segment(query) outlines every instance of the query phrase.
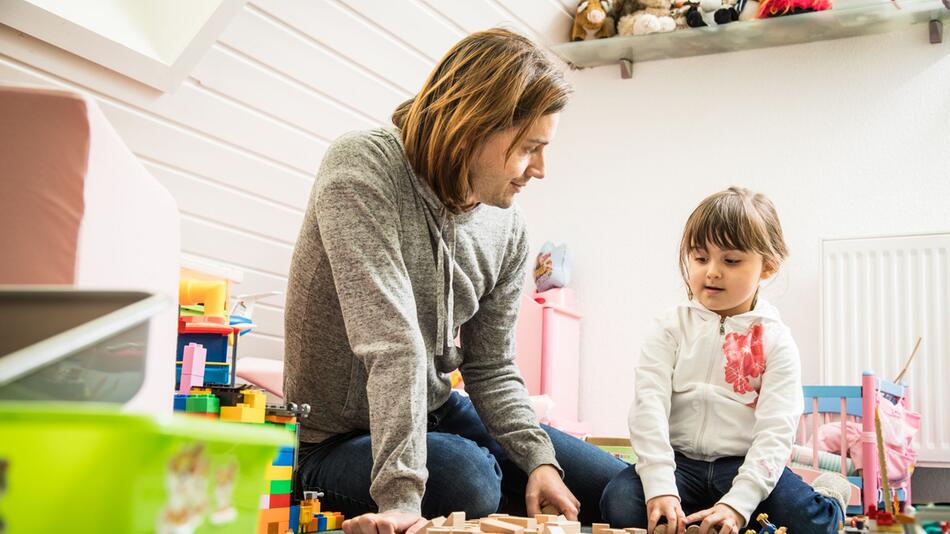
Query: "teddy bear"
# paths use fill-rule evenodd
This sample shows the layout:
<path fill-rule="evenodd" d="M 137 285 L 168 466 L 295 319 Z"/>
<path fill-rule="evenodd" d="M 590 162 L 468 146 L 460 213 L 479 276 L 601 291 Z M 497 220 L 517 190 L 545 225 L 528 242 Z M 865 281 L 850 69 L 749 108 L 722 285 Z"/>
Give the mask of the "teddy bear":
<path fill-rule="evenodd" d="M 674 0 L 673 7 L 673 18 L 676 23 L 677 29 L 688 27 L 704 27 L 716 24 L 714 17 L 714 12 L 721 7 L 721 0 Z"/>
<path fill-rule="evenodd" d="M 615 20 L 612 15 L 612 0 L 581 0 L 578 4 L 574 20 L 571 37 L 572 41 L 599 39 L 615 35 Z"/>
<path fill-rule="evenodd" d="M 622 36 L 641 35 L 652 33 L 672 31 L 676 29 L 676 23 L 672 17 L 672 5 L 671 0 L 624 0 L 616 9 L 618 19 L 617 28 L 618 34 Z"/>

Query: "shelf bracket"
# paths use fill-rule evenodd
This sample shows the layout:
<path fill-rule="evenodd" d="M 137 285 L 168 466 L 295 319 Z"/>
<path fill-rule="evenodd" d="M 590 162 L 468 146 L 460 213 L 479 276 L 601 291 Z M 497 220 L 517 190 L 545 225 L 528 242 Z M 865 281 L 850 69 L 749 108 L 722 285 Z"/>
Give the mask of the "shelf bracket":
<path fill-rule="evenodd" d="M 941 20 L 935 20 L 930 20 L 929 27 L 929 36 L 931 44 L 937 44 L 942 43 L 942 31 L 943 29 Z"/>
<path fill-rule="evenodd" d="M 631 59 L 621 58 L 619 61 L 621 76 L 622 79 L 631 79 L 633 72 L 633 63 Z"/>

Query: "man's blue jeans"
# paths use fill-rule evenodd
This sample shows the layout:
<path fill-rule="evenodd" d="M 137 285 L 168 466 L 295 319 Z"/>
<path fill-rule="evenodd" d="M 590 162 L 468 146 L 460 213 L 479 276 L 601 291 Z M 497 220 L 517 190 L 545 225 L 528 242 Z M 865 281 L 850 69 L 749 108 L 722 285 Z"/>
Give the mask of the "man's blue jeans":
<path fill-rule="evenodd" d="M 429 415 L 427 442 L 427 466 L 429 474 L 422 502 L 422 516 L 427 517 L 443 516 L 455 511 L 465 511 L 468 517 L 480 518 L 499 511 L 524 517 L 527 475 L 512 462 L 502 448 L 489 434 L 468 398 L 453 392 L 447 402 Z M 319 444 L 303 445 L 300 452 L 297 490 L 315 490 L 326 493 L 321 500 L 325 510 L 342 512 L 348 518 L 378 510 L 369 493 L 372 459 L 370 434 L 362 432 L 335 436 Z M 580 502 L 580 518 L 584 523 L 599 522 L 601 517 L 599 505 L 604 486 L 628 465 L 592 445 L 542 424 L 553 442 L 557 460 L 565 473 L 564 482 Z"/>
<path fill-rule="evenodd" d="M 761 513 L 767 513 L 771 522 L 778 526 L 786 526 L 791 533 L 813 534 L 838 533 L 838 523 L 843 520 L 843 514 L 837 501 L 817 493 L 797 475 L 786 468 L 770 496 L 760 503 L 750 519 L 749 529 L 760 530 L 755 518 Z M 693 460 L 677 452 L 675 456 L 675 477 L 683 511 L 687 515 L 712 507 L 730 488 L 744 457 L 729 457 L 710 462 Z M 616 528 L 647 527 L 648 520 L 642 482 L 632 465 L 613 479 L 605 489 L 601 505 L 605 520 Z"/>

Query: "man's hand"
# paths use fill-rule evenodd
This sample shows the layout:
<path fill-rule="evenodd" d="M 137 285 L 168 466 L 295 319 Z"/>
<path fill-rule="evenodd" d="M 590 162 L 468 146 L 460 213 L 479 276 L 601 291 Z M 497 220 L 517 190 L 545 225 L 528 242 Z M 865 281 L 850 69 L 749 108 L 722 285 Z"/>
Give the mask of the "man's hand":
<path fill-rule="evenodd" d="M 744 517 L 731 507 L 725 504 L 719 503 L 711 508 L 697 512 L 686 518 L 687 523 L 697 522 L 701 520 L 700 530 L 700 534 L 715 533 L 717 531 L 711 527 L 718 527 L 719 534 L 738 534 L 740 528 L 744 527 L 745 521 Z"/>
<path fill-rule="evenodd" d="M 344 521 L 342 527 L 345 534 L 412 534 L 428 522 L 419 515 L 397 511 L 391 511 L 383 513 L 368 513 Z"/>
<path fill-rule="evenodd" d="M 667 534 L 685 534 L 687 521 L 678 498 L 672 495 L 662 495 L 650 499 L 647 503 L 648 527 L 647 531 L 653 533 L 661 517 L 667 520 Z"/>
<path fill-rule="evenodd" d="M 559 472 L 554 466 L 546 464 L 538 467 L 531 472 L 528 479 L 526 489 L 526 506 L 528 518 L 540 513 L 543 507 L 554 507 L 569 520 L 576 521 L 578 515 L 580 504 L 563 482 Z"/>

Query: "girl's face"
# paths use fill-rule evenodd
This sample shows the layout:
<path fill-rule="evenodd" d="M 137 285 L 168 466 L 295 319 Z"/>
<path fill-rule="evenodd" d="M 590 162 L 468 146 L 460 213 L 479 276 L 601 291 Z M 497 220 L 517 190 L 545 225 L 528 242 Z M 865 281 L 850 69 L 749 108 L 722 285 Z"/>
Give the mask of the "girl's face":
<path fill-rule="evenodd" d="M 688 271 L 689 287 L 694 297 L 709 310 L 717 312 L 722 318 L 749 312 L 760 281 L 768 278 L 774 273 L 765 266 L 762 255 L 757 253 L 734 250 L 724 250 L 711 243 L 707 243 L 705 248 L 696 248 L 689 252 Z"/>

